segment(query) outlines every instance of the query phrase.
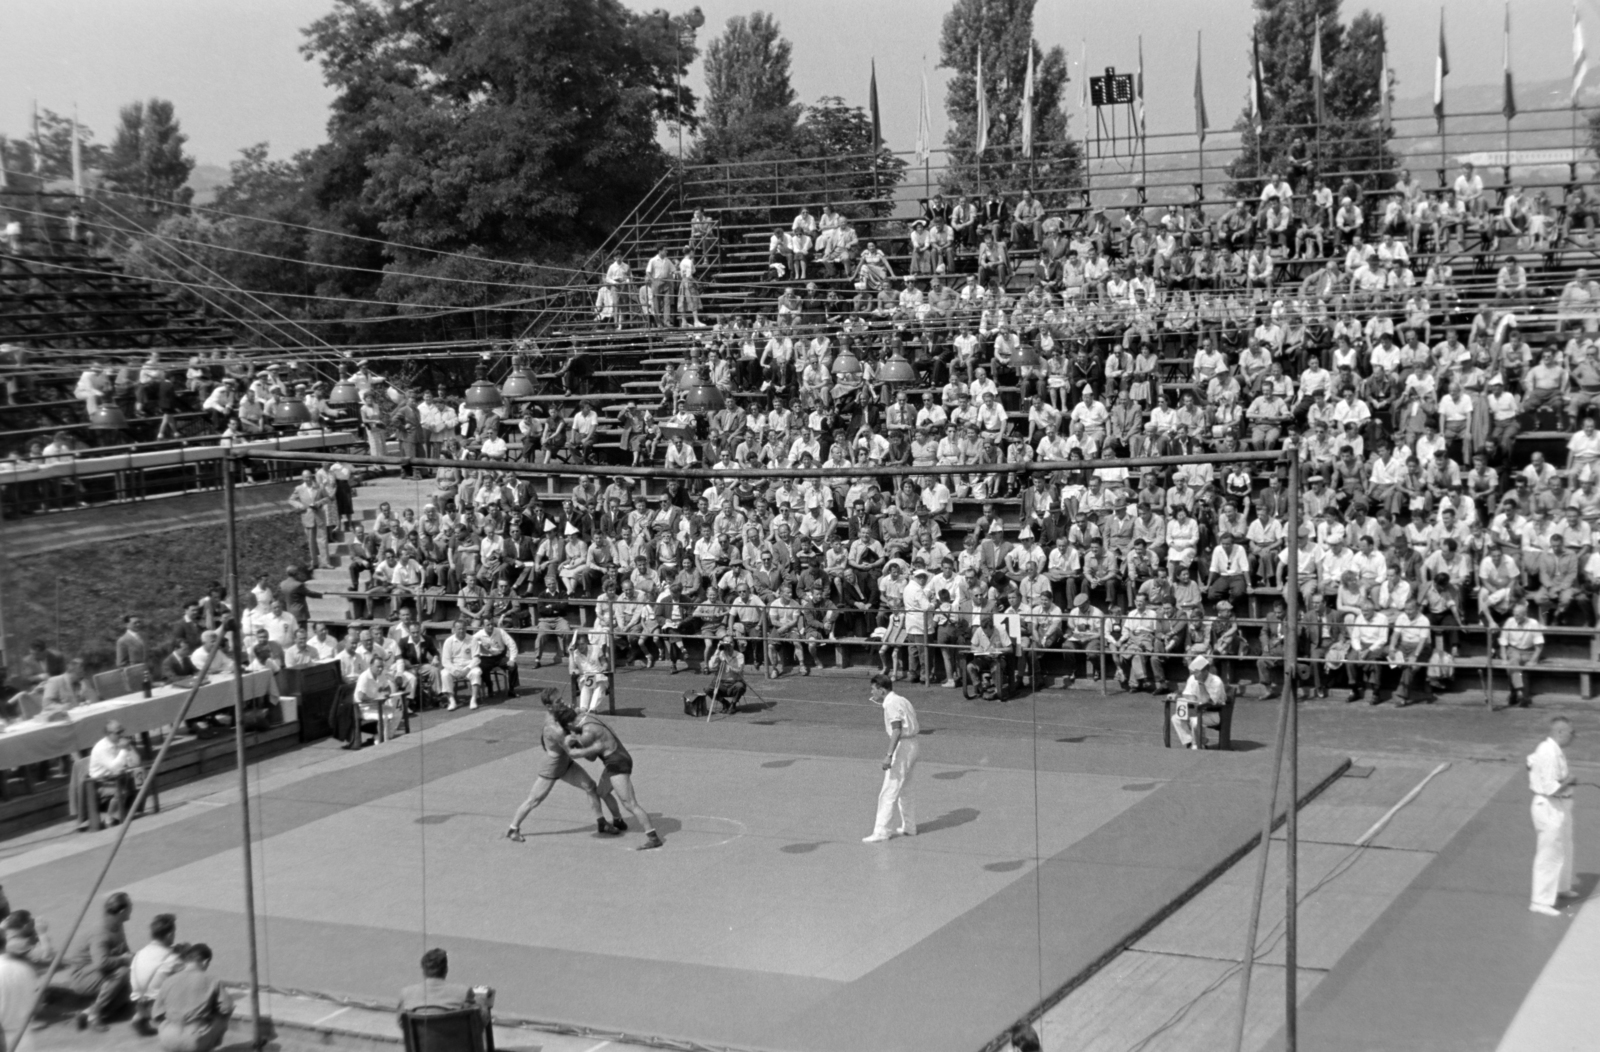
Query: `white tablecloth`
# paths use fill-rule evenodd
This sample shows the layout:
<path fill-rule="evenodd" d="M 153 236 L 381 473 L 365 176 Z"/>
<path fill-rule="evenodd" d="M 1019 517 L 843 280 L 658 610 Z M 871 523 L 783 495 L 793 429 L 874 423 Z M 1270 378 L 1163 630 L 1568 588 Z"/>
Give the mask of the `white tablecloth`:
<path fill-rule="evenodd" d="M 89 749 L 104 735 L 105 722 L 116 718 L 128 733 L 135 735 L 173 724 L 190 687 L 166 684 L 153 690 L 150 699 L 137 694 L 73 707 L 65 712 L 69 719 L 48 722 L 38 717 L 9 725 L 0 732 L 0 769 L 12 769 Z M 195 718 L 222 710 L 231 710 L 234 704 L 234 682 L 232 674 L 212 679 L 200 688 L 186 718 Z M 276 695 L 274 675 L 264 671 L 243 675 L 245 701 Z"/>

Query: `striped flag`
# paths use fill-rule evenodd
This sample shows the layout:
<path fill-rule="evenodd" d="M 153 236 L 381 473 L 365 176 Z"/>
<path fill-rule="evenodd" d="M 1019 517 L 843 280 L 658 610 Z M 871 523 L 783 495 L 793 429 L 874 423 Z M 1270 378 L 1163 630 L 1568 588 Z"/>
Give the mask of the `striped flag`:
<path fill-rule="evenodd" d="M 989 133 L 989 114 L 983 72 L 981 46 L 977 52 L 976 75 L 976 98 L 977 118 L 975 152 L 980 158 L 987 149 Z"/>
<path fill-rule="evenodd" d="M 915 150 L 917 158 L 921 163 L 927 163 L 931 157 L 931 120 L 929 106 L 928 87 L 925 64 L 921 71 L 921 96 L 919 105 L 918 128 Z"/>
<path fill-rule="evenodd" d="M 1194 98 L 1196 131 L 1200 144 L 1204 143 L 1208 126 L 1208 121 L 1203 92 L 1203 86 L 1201 56 L 1202 51 L 1201 40 L 1201 33 L 1197 30 L 1197 52 L 1194 91 Z"/>
<path fill-rule="evenodd" d="M 1441 7 L 1440 15 L 1438 48 L 1435 65 L 1433 111 L 1441 130 L 1445 114 L 1444 103 L 1444 79 L 1450 72 L 1445 36 L 1443 7 Z"/>
<path fill-rule="evenodd" d="M 1506 0 L 1505 9 L 1503 58 L 1504 76 L 1504 86 L 1502 112 L 1508 122 L 1516 116 L 1517 110 L 1514 94 L 1513 78 L 1510 62 L 1510 1 Z"/>
<path fill-rule="evenodd" d="M 1588 65 L 1581 21 L 1577 4 L 1574 0 L 1573 11 L 1573 38 L 1572 42 L 1573 62 L 1571 97 L 1571 106 L 1577 109 L 1580 91 L 1588 74 Z"/>
<path fill-rule="evenodd" d="M 1324 82 L 1323 59 L 1321 41 L 1321 20 L 1320 15 L 1316 21 L 1314 33 L 1311 66 L 1311 73 L 1313 84 L 1315 111 L 1315 120 L 1320 126 L 1324 121 Z"/>
<path fill-rule="evenodd" d="M 1030 44 L 1022 100 L 1021 124 L 1022 128 L 1022 157 L 1032 158 L 1034 150 L 1033 146 L 1034 126 L 1034 66 L 1031 43 Z"/>
<path fill-rule="evenodd" d="M 1249 76 L 1250 88 L 1248 104 L 1251 123 L 1259 133 L 1264 122 L 1264 90 L 1257 29 L 1253 26 L 1252 33 L 1251 67 Z"/>

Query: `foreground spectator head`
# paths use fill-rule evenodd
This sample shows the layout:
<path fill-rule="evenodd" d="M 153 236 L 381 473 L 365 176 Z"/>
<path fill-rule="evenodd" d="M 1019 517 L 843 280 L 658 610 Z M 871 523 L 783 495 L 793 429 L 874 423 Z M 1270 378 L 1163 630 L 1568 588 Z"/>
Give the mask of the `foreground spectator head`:
<path fill-rule="evenodd" d="M 422 973 L 425 978 L 443 979 L 447 977 L 449 964 L 447 952 L 441 948 L 431 948 L 423 954 L 420 962 Z"/>

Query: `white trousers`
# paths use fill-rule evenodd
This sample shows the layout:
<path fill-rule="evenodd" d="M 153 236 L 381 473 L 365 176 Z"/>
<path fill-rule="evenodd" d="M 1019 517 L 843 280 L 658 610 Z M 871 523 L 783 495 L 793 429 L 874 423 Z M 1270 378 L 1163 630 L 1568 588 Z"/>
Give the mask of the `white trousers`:
<path fill-rule="evenodd" d="M 1556 905 L 1558 892 L 1572 892 L 1574 877 L 1573 815 L 1571 799 L 1556 799 L 1535 795 L 1532 800 L 1531 813 L 1537 839 L 1532 871 L 1532 904 L 1552 907 Z"/>
<path fill-rule="evenodd" d="M 464 668 L 458 667 L 444 667 L 439 672 L 441 693 L 448 699 L 452 698 L 456 682 L 466 681 L 473 686 L 481 685 L 483 678 L 482 669 L 476 664 Z"/>
<path fill-rule="evenodd" d="M 1171 719 L 1172 726 L 1180 744 L 1186 747 L 1196 743 L 1203 748 L 1206 743 L 1205 727 L 1202 720 L 1198 715 L 1188 716 L 1180 716 L 1175 711 Z"/>
<path fill-rule="evenodd" d="M 579 712 L 598 712 L 605 703 L 607 694 L 607 687 L 606 678 L 599 676 L 584 676 L 579 679 L 580 686 L 579 701 L 577 708 Z"/>
<path fill-rule="evenodd" d="M 900 740 L 889 769 L 885 773 L 879 797 L 874 832 L 878 836 L 887 836 L 895 832 L 910 835 L 916 832 L 913 802 L 909 795 L 909 787 L 918 752 L 918 744 L 915 738 Z M 898 825 L 894 824 L 898 813 Z"/>

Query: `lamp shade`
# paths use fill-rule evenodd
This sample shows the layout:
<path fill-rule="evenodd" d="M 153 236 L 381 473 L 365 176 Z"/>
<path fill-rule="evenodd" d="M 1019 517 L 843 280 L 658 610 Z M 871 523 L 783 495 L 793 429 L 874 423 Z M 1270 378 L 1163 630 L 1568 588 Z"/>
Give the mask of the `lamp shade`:
<path fill-rule="evenodd" d="M 858 357 L 847 349 L 841 351 L 832 363 L 832 371 L 835 376 L 858 376 L 862 371 L 861 363 Z"/>
<path fill-rule="evenodd" d="M 92 430 L 101 431 L 119 431 L 126 429 L 127 423 L 124 413 L 118 406 L 111 404 L 103 404 L 94 410 L 89 416 L 89 425 Z"/>
<path fill-rule="evenodd" d="M 880 366 L 878 378 L 880 382 L 887 384 L 908 384 L 915 383 L 918 377 L 915 368 L 901 355 L 897 353 Z"/>
<path fill-rule="evenodd" d="M 726 402 L 721 390 L 714 385 L 701 383 L 689 388 L 683 398 L 682 407 L 691 413 L 702 414 L 718 411 L 726 407 Z"/>
<path fill-rule="evenodd" d="M 480 378 L 473 383 L 465 392 L 465 402 L 468 407 L 474 409 L 491 409 L 500 407 L 504 401 L 500 389 L 486 379 Z"/>
<path fill-rule="evenodd" d="M 512 371 L 500 388 L 501 395 L 506 399 L 512 400 L 531 398 L 535 392 L 535 386 L 532 378 L 527 370 L 519 368 Z"/>
<path fill-rule="evenodd" d="M 681 391 L 687 391 L 693 388 L 705 384 L 702 367 L 698 364 L 690 363 L 682 366 L 679 370 L 677 382 L 677 388 Z"/>
<path fill-rule="evenodd" d="M 361 404 L 359 391 L 355 384 L 347 379 L 340 379 L 332 388 L 327 399 L 328 404 L 334 406 L 352 406 Z"/>
<path fill-rule="evenodd" d="M 271 421 L 277 426 L 283 428 L 297 428 L 310 421 L 311 416 L 308 408 L 303 400 L 285 396 L 275 400 L 270 410 Z"/>

